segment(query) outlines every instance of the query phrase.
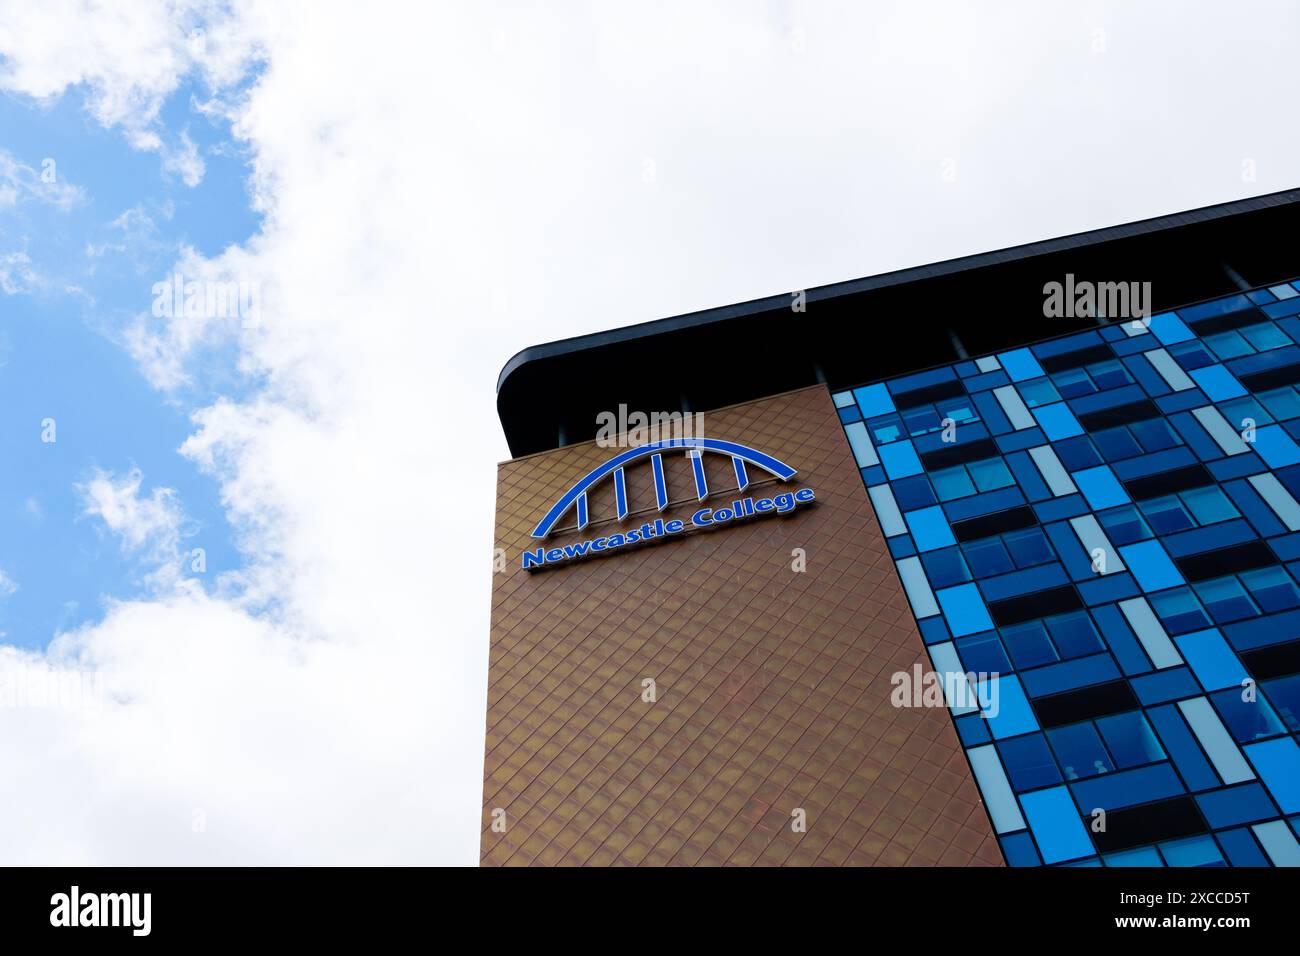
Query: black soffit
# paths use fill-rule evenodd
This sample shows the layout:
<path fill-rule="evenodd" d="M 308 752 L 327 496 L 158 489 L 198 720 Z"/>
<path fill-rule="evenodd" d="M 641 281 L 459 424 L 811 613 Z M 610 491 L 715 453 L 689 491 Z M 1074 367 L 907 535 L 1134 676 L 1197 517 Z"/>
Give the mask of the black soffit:
<path fill-rule="evenodd" d="M 1152 283 L 1153 310 L 1159 311 L 1237 292 L 1232 270 L 1253 288 L 1292 278 L 1300 269 L 1293 242 L 1300 229 L 1300 188 L 1175 214 L 806 290 L 806 312 L 792 311 L 792 290 L 769 297 L 526 348 L 506 362 L 497 383 L 497 408 L 512 455 L 516 457 L 549 449 L 595 437 L 597 415 L 623 404 L 636 411 L 706 411 L 819 383 L 838 390 L 958 360 L 952 334 L 972 357 L 1094 327 L 1093 320 L 1043 317 L 1043 284 L 1074 274 L 1076 281 Z"/>

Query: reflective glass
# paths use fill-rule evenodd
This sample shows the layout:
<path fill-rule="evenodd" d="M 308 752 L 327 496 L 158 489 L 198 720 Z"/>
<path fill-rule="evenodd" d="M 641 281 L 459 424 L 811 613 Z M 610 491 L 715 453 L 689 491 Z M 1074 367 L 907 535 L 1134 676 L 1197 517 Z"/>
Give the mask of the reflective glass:
<path fill-rule="evenodd" d="M 1115 768 L 1096 731 L 1090 722 L 1047 730 L 1047 736 L 1067 781 L 1113 771 Z"/>

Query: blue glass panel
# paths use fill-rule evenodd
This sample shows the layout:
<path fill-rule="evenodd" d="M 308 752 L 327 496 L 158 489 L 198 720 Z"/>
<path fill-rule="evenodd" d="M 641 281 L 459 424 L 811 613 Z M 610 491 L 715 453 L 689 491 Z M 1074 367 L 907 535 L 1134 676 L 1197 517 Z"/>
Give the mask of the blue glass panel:
<path fill-rule="evenodd" d="M 1243 700 L 1244 690 L 1233 689 L 1211 694 L 1211 700 L 1229 730 L 1238 742 L 1247 743 L 1276 736 L 1286 732 L 1286 728 L 1273 710 L 1265 696 L 1256 693 L 1253 700 Z"/>
<path fill-rule="evenodd" d="M 1001 633 L 1004 642 L 1018 668 L 1028 668 L 1054 662 L 1060 659 L 1042 621 L 1034 621 L 1003 628 Z"/>
<path fill-rule="evenodd" d="M 998 742 L 997 746 L 1014 789 L 1018 792 L 1061 783 L 1062 777 L 1052 754 L 1042 734 L 1030 734 Z"/>
<path fill-rule="evenodd" d="M 1152 532 L 1136 506 L 1126 505 L 1118 508 L 1102 512 L 1097 517 L 1111 542 L 1117 546 L 1151 538 Z"/>
<path fill-rule="evenodd" d="M 1117 765 L 1122 768 L 1138 766 L 1164 759 L 1165 753 L 1142 713 L 1138 710 L 1096 719 L 1096 726 Z"/>
<path fill-rule="evenodd" d="M 1254 616 L 1258 612 L 1242 584 L 1233 576 L 1197 582 L 1193 587 L 1202 604 L 1211 615 L 1216 623 L 1226 623 Z"/>
<path fill-rule="evenodd" d="M 1182 584 L 1183 578 L 1158 541 L 1153 539 L 1119 548 L 1121 557 L 1144 591 L 1156 591 Z"/>
<path fill-rule="evenodd" d="M 1026 405 L 1031 408 L 1053 403 L 1061 399 L 1048 377 L 1020 383 L 1017 388 Z"/>
<path fill-rule="evenodd" d="M 1300 593 L 1289 574 L 1282 567 L 1267 567 L 1244 572 L 1239 577 L 1265 613 L 1286 610 L 1300 606 Z"/>
<path fill-rule="evenodd" d="M 1113 771 L 1116 769 L 1092 723 L 1085 722 L 1048 730 L 1047 735 L 1066 779 L 1073 780 Z"/>
<path fill-rule="evenodd" d="M 1068 471 L 1074 472 L 1100 465 L 1102 460 L 1086 436 L 1081 436 L 1066 441 L 1054 444 L 1053 448 L 1062 463 Z"/>
<path fill-rule="evenodd" d="M 1194 528 L 1196 525 L 1178 497 L 1173 495 L 1139 501 L 1139 507 L 1152 527 L 1158 533 L 1164 535 Z"/>
<path fill-rule="evenodd" d="M 928 480 L 925 476 L 916 476 L 892 482 L 892 487 L 895 499 L 900 509 L 905 510 L 912 510 L 931 505 L 936 504 L 937 500 Z"/>
<path fill-rule="evenodd" d="M 921 559 L 933 587 L 942 588 L 972 580 L 971 575 L 959 549 L 947 548 L 942 550 L 928 552 L 922 555 Z"/>
<path fill-rule="evenodd" d="M 969 672 L 993 674 L 1004 673 L 1013 670 L 1009 659 L 996 632 L 988 632 L 958 639 L 955 644 L 963 665 Z"/>
<path fill-rule="evenodd" d="M 991 491 L 1014 484 L 1014 480 L 1004 461 L 1000 458 L 971 462 L 967 467 L 976 488 L 979 492 L 986 492 Z"/>
<path fill-rule="evenodd" d="M 942 608 L 944 616 L 953 635 L 958 637 L 991 629 L 992 623 L 975 584 L 971 583 L 937 591 L 936 595 Z"/>
<path fill-rule="evenodd" d="M 1001 538 L 1017 567 L 1023 569 L 1056 560 L 1055 554 L 1042 531 L 1035 527 L 1006 533 Z"/>
<path fill-rule="evenodd" d="M 1163 843 L 1158 846 L 1170 867 L 1179 867 L 1225 866 L 1225 862 L 1213 838 L 1207 834 L 1180 840 Z"/>
<path fill-rule="evenodd" d="M 1292 738 L 1284 737 L 1245 746 L 1246 753 L 1283 812 L 1288 814 L 1300 812 L 1300 748 Z"/>
<path fill-rule="evenodd" d="M 982 578 L 1014 570 L 1014 565 L 1000 538 L 994 537 L 964 544 L 962 548 L 969 563 L 975 574 Z"/>
<path fill-rule="evenodd" d="M 1092 855 L 1094 851 L 1081 818 L 1066 787 L 1062 786 L 1026 794 L 1022 798 L 1025 814 L 1042 853 L 1044 861 L 1049 864 Z"/>
<path fill-rule="evenodd" d="M 1283 678 L 1265 682 L 1261 686 L 1273 704 L 1277 713 L 1292 733 L 1300 733 L 1300 673 Z"/>
<path fill-rule="evenodd" d="M 1212 485 L 1181 492 L 1180 497 L 1198 523 L 1204 525 L 1232 519 L 1239 516 L 1239 512 L 1219 487 Z"/>
<path fill-rule="evenodd" d="M 1118 427 L 1093 433 L 1091 437 L 1098 449 L 1107 461 L 1118 461 L 1141 454 L 1143 449 L 1125 427 Z"/>
<path fill-rule="evenodd" d="M 1105 855 L 1103 859 L 1106 865 L 1112 867 L 1163 867 L 1165 864 L 1155 847 L 1142 847 Z"/>
<path fill-rule="evenodd" d="M 975 493 L 975 487 L 965 468 L 959 466 L 953 468 L 932 472 L 930 476 L 936 493 L 941 501 L 948 501 Z"/>
<path fill-rule="evenodd" d="M 1047 618 L 1046 623 L 1050 634 L 1059 651 L 1062 658 L 1074 658 L 1096 653 L 1104 649 L 1100 638 L 1087 612 L 1079 611 Z"/>
<path fill-rule="evenodd" d="M 1148 600 L 1165 628 L 1172 635 L 1206 628 L 1211 622 L 1190 590 L 1186 588 L 1180 588 L 1175 590 L 1149 596 Z"/>
<path fill-rule="evenodd" d="M 1096 510 L 1113 507 L 1130 502 L 1130 498 L 1109 468 L 1104 465 L 1076 472 L 1073 477 L 1092 508 Z"/>

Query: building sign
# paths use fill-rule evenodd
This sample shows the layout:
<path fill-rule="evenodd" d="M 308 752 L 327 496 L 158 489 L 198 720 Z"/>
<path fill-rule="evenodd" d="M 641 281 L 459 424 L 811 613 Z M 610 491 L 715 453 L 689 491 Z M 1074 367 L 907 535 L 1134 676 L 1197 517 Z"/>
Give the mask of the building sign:
<path fill-rule="evenodd" d="M 702 438 L 674 438 L 640 446 L 617 455 L 582 478 L 554 503 L 532 532 L 533 538 L 547 538 L 570 511 L 575 513 L 577 532 L 588 527 L 588 492 L 608 479 L 612 482 L 618 521 L 623 523 L 631 513 L 624 470 L 627 465 L 649 457 L 654 480 L 657 509 L 663 511 L 669 502 L 662 455 L 680 450 L 690 457 L 697 501 L 704 502 L 709 494 L 702 457 L 706 452 L 729 456 L 737 479 L 738 492 L 742 495 L 750 484 L 750 467 L 757 468 L 785 482 L 796 474 L 795 469 L 773 457 L 738 443 Z M 791 492 L 782 492 L 766 497 L 742 496 L 721 507 L 700 507 L 687 520 L 656 518 L 638 526 L 562 546 L 525 551 L 522 557 L 523 569 L 535 570 L 585 557 L 603 554 L 629 546 L 660 541 L 692 530 L 712 528 L 751 518 L 788 514 L 798 507 L 815 501 L 815 493 L 810 487 Z"/>

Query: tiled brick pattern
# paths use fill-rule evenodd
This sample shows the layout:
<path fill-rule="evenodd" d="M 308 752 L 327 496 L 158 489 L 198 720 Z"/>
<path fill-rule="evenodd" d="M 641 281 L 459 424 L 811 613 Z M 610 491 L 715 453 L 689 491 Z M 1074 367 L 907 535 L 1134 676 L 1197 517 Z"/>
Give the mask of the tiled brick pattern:
<path fill-rule="evenodd" d="M 751 486 L 750 494 L 813 486 L 819 502 L 788 517 L 761 518 L 531 575 L 518 566 L 532 527 L 557 496 L 611 453 L 588 443 L 504 463 L 499 468 L 496 544 L 508 553 L 507 568 L 494 579 L 481 861 L 485 865 L 561 864 L 734 865 L 1001 865 L 1002 858 L 946 710 L 892 707 L 890 675 L 929 662 L 827 391 L 811 388 L 707 414 L 706 433 L 766 450 L 800 470 L 788 489 L 770 482 Z M 687 460 L 667 456 L 671 517 L 687 518 L 694 508 Z M 628 470 L 634 527 L 654 514 L 649 465 Z M 712 506 L 724 506 L 735 484 L 727 458 L 707 455 Z M 593 492 L 591 537 L 611 530 L 612 488 Z M 657 702 L 642 702 L 643 678 L 657 683 Z M 807 832 L 792 832 L 794 808 L 806 810 Z M 792 571 L 794 548 L 806 551 L 807 571 Z M 491 829 L 493 808 L 505 810 L 505 833 Z M 551 538 L 559 545 L 578 538 L 570 527 Z"/>

